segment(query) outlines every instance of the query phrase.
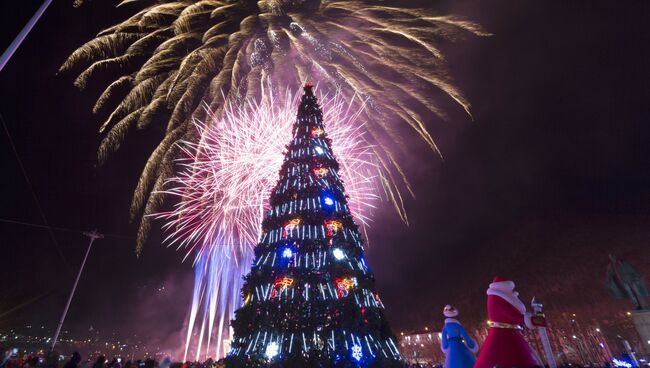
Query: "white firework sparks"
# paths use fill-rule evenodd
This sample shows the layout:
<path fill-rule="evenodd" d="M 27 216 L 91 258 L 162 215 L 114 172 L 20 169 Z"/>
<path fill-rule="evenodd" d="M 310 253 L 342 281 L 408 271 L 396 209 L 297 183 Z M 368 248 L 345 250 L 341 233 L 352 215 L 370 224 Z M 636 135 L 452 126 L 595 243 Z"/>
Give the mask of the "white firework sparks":
<path fill-rule="evenodd" d="M 260 238 L 263 212 L 268 209 L 268 197 L 278 178 L 278 171 L 284 158 L 285 145 L 290 141 L 300 95 L 287 90 L 284 94 L 276 94 L 267 86 L 261 101 L 250 99 L 235 105 L 227 105 L 221 115 L 210 113 L 208 122 L 194 121 L 201 140 L 197 143 L 183 141 L 180 145 L 185 157 L 179 160 L 181 167 L 179 174 L 168 181 L 165 193 L 178 199 L 178 205 L 171 211 L 158 213 L 153 216 L 166 221 L 164 228 L 168 233 L 165 243 L 186 251 L 186 257 L 195 256 L 195 286 L 186 345 L 186 356 L 197 318 L 203 318 L 195 348 L 197 361 L 203 349 L 205 355 L 218 358 L 222 355 L 220 351 L 226 335 L 225 325 L 239 305 L 239 294 L 242 276 L 248 272 L 253 255 L 253 248 Z M 363 123 L 358 121 L 363 111 L 363 101 L 345 101 L 341 95 L 337 94 L 320 96 L 328 136 L 332 141 L 333 151 L 342 167 L 340 171 L 349 197 L 349 205 L 354 216 L 364 226 L 368 223 L 374 203 L 379 197 L 381 183 L 384 178 L 382 166 L 377 163 L 373 147 L 365 140 Z M 213 335 L 217 340 L 215 348 L 210 345 Z M 219 317 L 218 329 L 214 330 L 215 318 Z M 210 350 L 216 348 L 216 355 Z"/>

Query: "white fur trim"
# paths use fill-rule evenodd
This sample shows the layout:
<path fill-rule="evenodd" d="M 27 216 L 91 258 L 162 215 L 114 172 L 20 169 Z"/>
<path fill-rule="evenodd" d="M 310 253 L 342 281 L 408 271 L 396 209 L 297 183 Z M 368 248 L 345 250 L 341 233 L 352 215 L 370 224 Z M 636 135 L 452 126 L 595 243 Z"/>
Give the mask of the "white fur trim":
<path fill-rule="evenodd" d="M 446 318 L 445 321 L 445 323 L 456 323 L 460 324 L 461 323 L 457 320 L 453 318 Z"/>
<path fill-rule="evenodd" d="M 487 291 L 487 295 L 491 295 L 500 297 L 512 305 L 522 314 L 526 313 L 526 308 L 523 302 L 519 299 L 515 293 L 499 289 L 495 289 L 490 287 Z"/>
<path fill-rule="evenodd" d="M 516 284 L 512 281 L 508 280 L 505 281 L 493 282 L 489 284 L 489 288 L 494 289 L 505 290 L 510 291 L 514 289 Z"/>

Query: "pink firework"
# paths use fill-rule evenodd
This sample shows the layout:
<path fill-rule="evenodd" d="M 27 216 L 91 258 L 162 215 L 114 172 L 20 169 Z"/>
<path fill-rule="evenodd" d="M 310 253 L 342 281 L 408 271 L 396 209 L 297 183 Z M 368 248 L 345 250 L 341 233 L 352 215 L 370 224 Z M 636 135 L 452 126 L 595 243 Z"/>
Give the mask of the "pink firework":
<path fill-rule="evenodd" d="M 201 355 L 219 358 L 222 354 L 228 321 L 239 304 L 240 277 L 248 272 L 255 244 L 259 241 L 263 211 L 268 210 L 267 199 L 278 178 L 278 171 L 284 157 L 285 145 L 290 141 L 300 94 L 288 90 L 283 94 L 275 94 L 270 87 L 265 89 L 261 101 L 251 99 L 240 103 L 227 105 L 221 115 L 209 114 L 210 118 L 207 122 L 194 121 L 200 142 L 182 142 L 180 147 L 185 157 L 178 161 L 182 168 L 177 176 L 168 181 L 164 193 L 177 199 L 178 205 L 171 211 L 153 215 L 166 221 L 163 227 L 168 233 L 166 244 L 186 250 L 186 258 L 193 254 L 195 265 L 195 286 L 186 344 L 186 355 L 192 344 L 198 360 Z M 384 175 L 373 150 L 364 137 L 364 125 L 359 119 L 364 107 L 364 100 L 344 101 L 340 93 L 320 96 L 327 134 L 333 141 L 333 151 L 341 165 L 341 174 L 349 197 L 352 213 L 362 225 L 367 225 L 373 205 L 379 198 L 380 188 Z M 195 323 L 202 318 L 197 341 L 192 341 Z M 211 339 L 216 338 L 216 354 L 212 352 Z M 218 317 L 218 327 L 213 329 Z"/>
<path fill-rule="evenodd" d="M 165 241 L 168 245 L 187 250 L 187 255 L 193 254 L 198 258 L 211 247 L 216 246 L 223 248 L 223 255 L 234 255 L 245 247 L 252 247 L 258 242 L 261 231 L 261 220 L 263 211 L 268 209 L 267 199 L 278 178 L 278 170 L 282 163 L 285 146 L 291 138 L 291 129 L 295 119 L 295 111 L 299 101 L 299 93 L 292 94 L 288 89 L 279 99 L 269 88 L 262 101 L 248 100 L 241 104 L 229 104 L 220 118 L 210 113 L 210 122 L 194 122 L 201 138 L 199 142 L 181 142 L 181 148 L 185 157 L 179 160 L 182 169 L 178 175 L 168 181 L 165 193 L 178 199 L 178 204 L 172 211 L 157 213 L 156 217 L 166 220 L 164 227 L 169 233 Z M 339 94 L 319 96 L 329 137 L 333 140 L 333 150 L 341 164 L 341 174 L 350 197 L 350 206 L 356 219 L 367 225 L 373 204 L 378 197 L 378 184 L 383 176 L 372 149 L 365 139 L 363 125 L 358 120 L 364 105 L 358 101 L 345 102 Z"/>

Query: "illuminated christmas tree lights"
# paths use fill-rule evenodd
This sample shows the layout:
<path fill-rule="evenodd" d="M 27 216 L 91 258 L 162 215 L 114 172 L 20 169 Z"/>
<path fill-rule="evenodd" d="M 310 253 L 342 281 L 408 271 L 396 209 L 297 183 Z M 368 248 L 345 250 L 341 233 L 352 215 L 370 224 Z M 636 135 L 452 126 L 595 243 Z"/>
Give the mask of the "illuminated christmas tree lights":
<path fill-rule="evenodd" d="M 383 306 L 375 290 L 374 277 L 364 259 L 363 240 L 349 210 L 343 184 L 338 173 L 339 168 L 322 120 L 322 112 L 310 84 L 306 84 L 293 131 L 293 139 L 289 143 L 278 181 L 270 196 L 270 209 L 264 218 L 261 242 L 255 247 L 255 259 L 250 273 L 246 276 L 242 292 L 245 302 L 237 312 L 233 322 L 234 336 L 226 363 L 227 367 L 399 367 L 402 363 L 393 334 L 387 324 Z"/>

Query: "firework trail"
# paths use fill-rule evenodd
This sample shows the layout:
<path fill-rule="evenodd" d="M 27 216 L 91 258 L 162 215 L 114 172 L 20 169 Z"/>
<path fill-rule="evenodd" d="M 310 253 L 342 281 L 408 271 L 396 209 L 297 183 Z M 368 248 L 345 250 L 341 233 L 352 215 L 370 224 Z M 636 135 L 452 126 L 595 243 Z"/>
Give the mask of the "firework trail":
<path fill-rule="evenodd" d="M 153 216 L 166 221 L 164 228 L 168 231 L 167 244 L 186 251 L 186 257 L 195 257 L 195 284 L 186 340 L 185 361 L 190 347 L 194 346 L 197 361 L 201 355 L 219 358 L 222 351 L 222 341 L 228 338 L 227 326 L 239 304 L 239 294 L 243 275 L 248 273 L 253 257 L 253 248 L 260 238 L 263 212 L 269 210 L 267 200 L 278 178 L 278 170 L 284 158 L 285 145 L 291 140 L 296 108 L 300 100 L 300 93 L 292 94 L 289 90 L 277 96 L 269 87 L 262 92 L 263 100 L 250 99 L 240 104 L 227 104 L 221 115 L 208 114 L 209 124 L 195 121 L 199 143 L 182 141 L 179 145 L 184 157 L 178 160 L 182 169 L 178 175 L 168 180 L 164 193 L 176 199 L 178 203 L 172 211 L 158 213 Z M 332 140 L 333 150 L 341 164 L 341 174 L 350 197 L 349 205 L 354 216 L 362 224 L 367 224 L 374 204 L 379 198 L 380 183 L 385 174 L 377 161 L 371 145 L 366 141 L 363 126 L 358 120 L 364 111 L 354 107 L 365 104 L 345 100 L 340 93 L 319 96 L 326 117 L 328 136 Z M 191 341 L 196 325 L 198 330 L 198 339 Z M 216 344 L 210 344 L 213 337 L 217 339 Z"/>
<path fill-rule="evenodd" d="M 188 334 L 188 347 L 195 322 L 200 322 L 197 357 L 201 354 L 203 339 L 210 340 L 214 324 L 218 325 L 217 344 L 221 343 L 224 324 L 239 299 L 229 290 L 239 290 L 240 276 L 249 265 L 249 248 L 241 245 L 256 237 L 257 225 L 250 222 L 262 211 L 264 194 L 258 190 L 247 206 L 228 192 L 236 188 L 237 175 L 247 175 L 251 172 L 224 169 L 223 173 L 200 166 L 210 162 L 213 144 L 229 134 L 212 126 L 234 128 L 232 116 L 252 114 L 264 107 L 265 85 L 296 88 L 309 79 L 320 81 L 320 91 L 340 92 L 340 97 L 349 100 L 359 95 L 353 111 L 360 111 L 355 127 L 365 143 L 363 162 L 373 162 L 377 181 L 405 221 L 399 188 L 410 190 L 397 161 L 402 149 L 398 132 L 405 122 L 437 153 L 437 147 L 426 126 L 436 119 L 446 119 L 441 107 L 450 100 L 469 111 L 469 105 L 444 72 L 444 57 L 439 47 L 441 42 L 469 35 L 487 35 L 474 24 L 421 7 L 409 1 L 353 0 L 342 1 L 320 0 L 156 0 L 126 0 L 120 4 L 135 10 L 132 17 L 99 33 L 97 37 L 75 51 L 61 67 L 61 71 L 79 71 L 75 84 L 83 89 L 98 76 L 115 75 L 97 101 L 93 112 L 107 117 L 99 129 L 105 136 L 99 149 L 99 160 L 103 161 L 122 144 L 132 129 L 145 129 L 153 136 L 165 131 L 144 168 L 133 197 L 131 214 L 134 219 L 142 213 L 137 250 L 140 254 L 153 217 L 162 217 L 168 221 L 169 243 L 181 248 L 194 249 L 196 280 Z M 180 204 L 170 213 L 156 213 L 165 195 L 177 198 Z M 200 195 L 211 191 L 222 206 L 207 207 L 204 221 L 197 211 L 211 199 Z M 201 178 L 210 178 L 224 187 L 209 189 Z M 362 220 L 366 214 L 363 203 L 354 212 Z M 348 179 L 346 188 L 353 191 L 354 179 Z M 285 134 L 280 126 L 270 134 Z M 184 168 L 179 175 L 176 171 L 177 164 Z M 280 167 L 269 162 L 265 168 Z M 339 156 L 346 151 L 335 147 Z M 268 142 L 287 142 L 280 139 Z"/>
<path fill-rule="evenodd" d="M 176 142 L 198 140 L 192 119 L 207 120 L 207 114 L 201 103 L 207 102 L 212 113 L 220 114 L 228 103 L 240 103 L 251 97 L 259 97 L 262 85 L 269 82 L 295 88 L 308 79 L 320 81 L 320 89 L 331 91 L 340 90 L 346 99 L 358 94 L 368 105 L 365 114 L 367 139 L 373 142 L 376 158 L 388 175 L 383 183 L 402 218 L 406 221 L 398 188 L 410 189 L 397 161 L 400 145 L 399 123 L 410 125 L 436 153 L 437 147 L 426 126 L 436 119 L 446 119 L 441 106 L 450 100 L 469 111 L 469 104 L 444 73 L 445 59 L 438 45 L 445 40 L 453 40 L 466 35 L 486 35 L 477 25 L 456 18 L 437 14 L 430 4 L 425 7 L 411 1 L 373 0 L 160 0 L 156 1 L 126 0 L 119 4 L 134 10 L 136 15 L 99 33 L 97 37 L 76 50 L 61 67 L 61 71 L 75 69 L 80 73 L 74 84 L 83 89 L 97 75 L 115 75 L 116 79 L 105 88 L 94 108 L 95 113 L 107 116 L 100 129 L 105 137 L 99 149 L 100 162 L 120 146 L 132 129 L 148 129 L 155 135 L 162 129 L 165 133 L 151 154 L 144 168 L 133 197 L 131 212 L 132 217 L 154 213 L 162 201 L 164 182 L 174 175 L 174 160 L 179 155 Z M 150 227 L 151 217 L 144 216 L 138 234 L 138 254 Z"/>

